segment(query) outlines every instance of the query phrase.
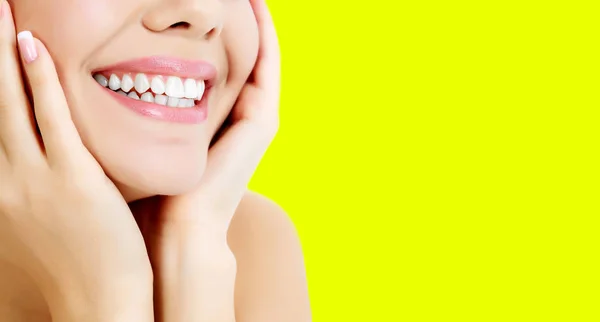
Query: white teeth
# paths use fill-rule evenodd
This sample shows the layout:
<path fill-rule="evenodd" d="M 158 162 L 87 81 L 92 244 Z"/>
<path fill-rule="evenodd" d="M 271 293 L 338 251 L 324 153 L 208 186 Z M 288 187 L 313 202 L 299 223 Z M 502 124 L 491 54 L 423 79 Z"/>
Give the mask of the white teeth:
<path fill-rule="evenodd" d="M 198 81 L 197 82 L 197 100 L 201 100 L 205 91 L 205 82 L 204 80 L 200 80 Z"/>
<path fill-rule="evenodd" d="M 148 79 L 146 75 L 142 73 L 136 75 L 135 82 L 135 88 L 138 93 L 142 93 L 146 92 L 150 87 L 150 84 Z"/>
<path fill-rule="evenodd" d="M 125 74 L 122 79 L 121 82 L 121 89 L 125 92 L 130 92 L 131 90 L 134 86 L 134 82 L 130 75 L 129 74 Z"/>
<path fill-rule="evenodd" d="M 119 78 L 114 74 L 113 73 L 110 77 L 108 85 L 111 90 L 115 91 L 119 90 L 121 86 L 121 82 Z"/>
<path fill-rule="evenodd" d="M 178 107 L 179 103 L 179 98 L 173 97 L 168 97 L 168 100 L 167 105 L 170 107 Z"/>
<path fill-rule="evenodd" d="M 186 108 L 193 107 L 194 105 L 194 100 L 190 99 L 180 99 L 178 105 L 179 108 Z"/>
<path fill-rule="evenodd" d="M 179 77 L 175 77 L 171 76 L 172 77 L 168 77 L 165 91 L 168 96 L 176 98 L 183 98 L 185 93 L 184 90 L 183 82 L 182 81 Z"/>
<path fill-rule="evenodd" d="M 108 79 L 104 76 L 100 74 L 96 74 L 95 76 L 94 74 L 94 78 L 101 86 L 106 87 L 108 86 Z"/>
<path fill-rule="evenodd" d="M 166 106 L 168 101 L 168 97 L 164 95 L 156 95 L 155 98 L 155 103 L 161 105 Z"/>
<path fill-rule="evenodd" d="M 184 83 L 184 94 L 185 98 L 192 99 L 196 99 L 198 96 L 198 88 L 195 80 L 193 79 L 186 79 Z"/>
<path fill-rule="evenodd" d="M 141 100 L 145 102 L 152 103 L 154 103 L 155 100 L 154 97 L 151 92 L 147 92 L 141 95 Z"/>
<path fill-rule="evenodd" d="M 136 94 L 138 93 L 132 92 L 130 92 L 127 96 L 130 98 L 137 100 L 140 100 L 140 97 Z"/>
<path fill-rule="evenodd" d="M 153 78 L 151 84 L 151 89 L 153 93 L 158 94 L 164 94 L 165 92 L 165 85 L 163 81 L 161 76 L 157 76 Z"/>
<path fill-rule="evenodd" d="M 133 99 L 170 107 L 189 108 L 194 107 L 197 101 L 201 100 L 204 94 L 206 85 L 204 80 L 185 79 L 185 81 L 178 77 L 172 76 L 168 77 L 165 84 L 163 76 L 154 76 L 151 83 L 145 74 L 141 73 L 136 75 L 134 80 L 130 74 L 124 74 L 121 80 L 116 74 L 112 74 L 109 78 L 101 74 L 96 74 L 92 76 L 102 87 L 107 87 L 119 94 Z M 148 92 L 149 88 L 152 92 Z"/>

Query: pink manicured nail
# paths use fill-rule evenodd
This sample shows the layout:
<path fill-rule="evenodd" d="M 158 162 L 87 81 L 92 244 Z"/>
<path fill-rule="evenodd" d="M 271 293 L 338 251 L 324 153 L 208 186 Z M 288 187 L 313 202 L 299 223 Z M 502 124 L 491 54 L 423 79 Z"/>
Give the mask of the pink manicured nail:
<path fill-rule="evenodd" d="M 20 52 L 23 59 L 26 63 L 30 63 L 36 60 L 38 56 L 37 50 L 36 49 L 34 40 L 31 31 L 21 31 L 17 36 L 18 43 Z"/>

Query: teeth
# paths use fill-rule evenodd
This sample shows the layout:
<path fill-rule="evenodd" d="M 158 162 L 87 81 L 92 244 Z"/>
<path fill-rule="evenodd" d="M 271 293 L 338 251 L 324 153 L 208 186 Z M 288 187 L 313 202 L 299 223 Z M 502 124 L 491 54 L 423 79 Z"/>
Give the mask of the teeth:
<path fill-rule="evenodd" d="M 144 73 L 136 74 L 135 81 L 130 74 L 124 74 L 121 80 L 116 74 L 112 74 L 109 78 L 101 74 L 96 74 L 92 76 L 102 87 L 107 87 L 121 95 L 126 96 L 135 100 L 141 100 L 145 102 L 171 107 L 186 108 L 194 107 L 197 101 L 202 99 L 205 91 L 205 81 L 201 80 L 187 79 L 184 82 L 181 78 L 172 76 L 168 77 L 165 84 L 163 76 L 153 76 L 151 83 L 148 78 Z"/>
<path fill-rule="evenodd" d="M 176 77 L 170 76 L 172 77 L 168 77 L 165 91 L 168 96 L 176 98 L 183 98 L 185 93 L 184 92 L 184 88 L 182 80 L 178 77 Z"/>
<path fill-rule="evenodd" d="M 196 99 L 198 96 L 198 88 L 195 80 L 193 79 L 186 79 L 184 83 L 184 94 L 185 98 L 192 99 Z"/>
<path fill-rule="evenodd" d="M 194 105 L 194 101 L 191 99 L 180 99 L 178 105 L 178 107 L 183 108 L 193 107 Z"/>
<path fill-rule="evenodd" d="M 119 90 L 121 86 L 121 82 L 119 78 L 114 74 L 113 73 L 110 77 L 108 85 L 111 90 L 115 91 Z"/>
<path fill-rule="evenodd" d="M 132 92 L 130 92 L 127 96 L 130 98 L 137 100 L 140 100 L 140 97 L 136 94 L 138 93 Z"/>
<path fill-rule="evenodd" d="M 131 90 L 134 86 L 134 82 L 130 75 L 129 74 L 125 74 L 122 79 L 121 82 L 121 89 L 125 92 L 130 92 Z"/>
<path fill-rule="evenodd" d="M 156 102 L 155 101 L 154 97 L 151 92 L 147 92 L 141 95 L 141 100 L 145 102 L 152 103 Z"/>
<path fill-rule="evenodd" d="M 168 97 L 168 100 L 167 105 L 170 107 L 178 107 L 179 103 L 179 98 L 173 97 Z"/>
<path fill-rule="evenodd" d="M 136 75 L 135 82 L 135 88 L 138 93 L 142 93 L 146 92 L 150 87 L 150 84 L 148 79 L 146 75 L 142 73 Z"/>
<path fill-rule="evenodd" d="M 155 103 L 161 105 L 166 106 L 168 101 L 168 97 L 164 95 L 156 95 L 155 98 Z"/>
<path fill-rule="evenodd" d="M 201 100 L 205 91 L 205 82 L 204 80 L 200 80 L 198 81 L 197 82 L 197 100 Z"/>
<path fill-rule="evenodd" d="M 161 76 L 157 76 L 153 78 L 151 85 L 151 89 L 153 93 L 158 94 L 164 94 L 165 92 L 165 85 Z"/>
<path fill-rule="evenodd" d="M 95 76 L 94 74 L 94 78 L 101 86 L 106 87 L 108 86 L 108 79 L 104 76 L 100 74 L 96 74 Z"/>

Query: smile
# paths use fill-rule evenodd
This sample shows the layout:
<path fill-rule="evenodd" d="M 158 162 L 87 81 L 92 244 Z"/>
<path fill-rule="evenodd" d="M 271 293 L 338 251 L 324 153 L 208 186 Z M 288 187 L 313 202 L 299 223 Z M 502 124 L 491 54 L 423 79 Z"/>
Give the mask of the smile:
<path fill-rule="evenodd" d="M 160 75 L 148 75 L 143 73 L 133 74 L 127 73 L 122 75 L 112 74 L 108 77 L 99 73 L 94 75 L 94 79 L 102 86 L 132 99 L 165 106 L 183 108 L 192 108 L 201 100 L 205 92 L 206 86 L 204 80 L 184 79 L 174 76 L 164 77 Z"/>
<path fill-rule="evenodd" d="M 92 75 L 95 81 L 109 94 L 123 105 L 142 115 L 165 121 L 184 123 L 199 123 L 207 119 L 207 98 L 210 88 L 210 83 L 215 76 L 216 72 L 213 66 L 202 62 L 191 62 L 165 57 L 152 57 L 123 63 L 96 71 Z"/>

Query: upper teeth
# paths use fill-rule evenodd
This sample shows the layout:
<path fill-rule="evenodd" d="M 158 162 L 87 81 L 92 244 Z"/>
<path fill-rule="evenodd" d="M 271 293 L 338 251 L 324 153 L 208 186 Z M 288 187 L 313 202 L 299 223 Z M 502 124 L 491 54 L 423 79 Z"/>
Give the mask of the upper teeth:
<path fill-rule="evenodd" d="M 121 91 L 128 93 L 134 89 L 139 95 L 134 95 L 139 98 L 141 96 L 143 100 L 150 102 L 150 96 L 142 94 L 147 92 L 150 94 L 149 90 L 157 96 L 165 95 L 170 98 L 197 100 L 201 100 L 205 90 L 205 84 L 204 80 L 187 79 L 183 79 L 173 76 L 168 76 L 165 83 L 163 76 L 153 76 L 151 82 L 146 74 L 138 73 L 133 77 L 129 74 L 124 74 L 120 79 L 116 74 L 112 74 L 108 79 L 103 74 L 95 74 L 94 79 L 101 85 L 109 88 L 114 91 Z M 135 98 L 133 94 L 129 96 Z"/>

